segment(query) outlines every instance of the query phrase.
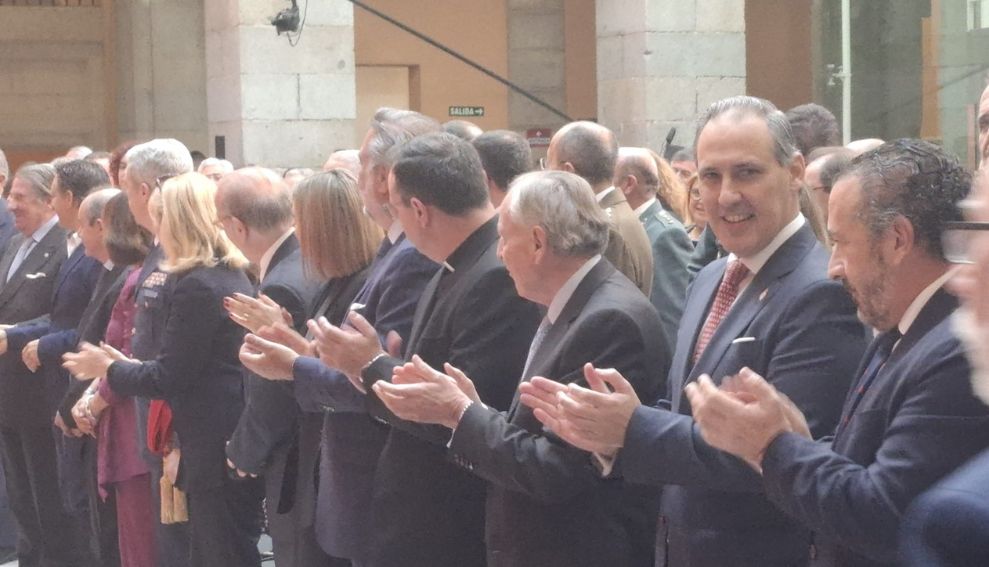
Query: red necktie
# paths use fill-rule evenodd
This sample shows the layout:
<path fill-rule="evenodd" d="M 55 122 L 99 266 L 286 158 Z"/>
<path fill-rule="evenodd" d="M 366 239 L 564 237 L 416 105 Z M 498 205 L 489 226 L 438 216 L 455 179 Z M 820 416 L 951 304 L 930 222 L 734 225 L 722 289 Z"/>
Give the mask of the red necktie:
<path fill-rule="evenodd" d="M 729 311 L 738 294 L 740 283 L 750 272 L 742 262 L 736 259 L 729 263 L 718 289 L 712 306 L 696 343 L 693 360 L 697 361 L 709 343 L 718 326 Z"/>

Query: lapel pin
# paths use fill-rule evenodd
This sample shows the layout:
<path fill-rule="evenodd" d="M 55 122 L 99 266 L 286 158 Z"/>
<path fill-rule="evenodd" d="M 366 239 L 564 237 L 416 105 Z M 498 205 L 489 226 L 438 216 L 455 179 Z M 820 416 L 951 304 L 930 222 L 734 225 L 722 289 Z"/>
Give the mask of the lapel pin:
<path fill-rule="evenodd" d="M 768 291 L 768 287 L 767 289 L 764 289 L 759 296 L 759 300 L 760 302 L 764 300 L 767 295 Z"/>
<path fill-rule="evenodd" d="M 46 258 L 47 259 L 50 255 L 51 254 L 47 252 L 44 254 L 44 258 Z"/>

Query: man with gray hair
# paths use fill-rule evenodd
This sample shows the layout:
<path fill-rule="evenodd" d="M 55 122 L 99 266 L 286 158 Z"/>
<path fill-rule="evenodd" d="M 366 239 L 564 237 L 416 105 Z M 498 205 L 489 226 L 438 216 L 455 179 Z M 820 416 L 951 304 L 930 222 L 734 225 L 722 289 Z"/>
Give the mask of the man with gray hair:
<path fill-rule="evenodd" d="M 488 564 L 493 567 L 532 565 L 548 566 L 651 565 L 655 522 L 650 495 L 621 482 L 602 483 L 581 451 L 562 443 L 536 420 L 531 409 L 515 401 L 506 413 L 489 407 L 478 397 L 468 376 L 447 365 L 447 377 L 416 358 L 398 371 L 396 383 L 380 382 L 374 387 L 382 401 L 398 416 L 414 421 L 443 425 L 455 431 L 448 447 L 453 461 L 489 483 L 486 530 Z M 602 256 L 607 240 L 609 222 L 586 181 L 568 172 L 533 172 L 515 180 L 498 217 L 499 252 L 520 296 L 546 307 L 546 315 L 531 345 L 521 381 L 540 375 L 564 384 L 583 380 L 585 363 L 626 371 L 637 393 L 650 399 L 664 391 L 664 376 L 670 361 L 670 351 L 654 339 L 662 332 L 658 317 L 643 295 Z"/>
<path fill-rule="evenodd" d="M 125 156 L 127 167 L 121 172 L 120 181 L 135 221 L 154 235 L 157 231 L 157 224 L 153 219 L 148 205 L 152 196 L 168 178 L 194 170 L 192 157 L 184 144 L 174 139 L 155 139 L 132 147 Z M 135 323 L 131 346 L 133 356 L 140 360 L 153 360 L 158 354 L 167 316 L 173 280 L 159 267 L 164 258 L 164 252 L 159 243 L 150 251 L 143 264 L 137 282 Z M 188 565 L 189 547 L 187 524 L 160 524 L 160 509 L 159 481 L 163 470 L 163 460 L 147 450 L 147 421 L 149 400 L 137 398 L 137 433 L 143 457 L 150 466 L 152 485 L 152 502 L 155 508 L 156 539 L 159 565 L 164 567 Z M 179 451 L 172 451 L 170 459 L 179 457 Z"/>
<path fill-rule="evenodd" d="M 643 227 L 627 202 L 625 196 L 612 185 L 618 150 L 617 139 L 612 131 L 601 125 L 592 122 L 580 121 L 565 125 L 551 137 L 546 160 L 548 169 L 567 171 L 579 175 L 589 183 L 600 205 L 610 220 L 609 240 L 604 255 L 648 297 L 652 289 L 653 265 L 652 253 L 648 238 Z"/>
<path fill-rule="evenodd" d="M 322 414 L 314 414 L 317 420 L 300 421 L 300 412 L 291 383 L 266 380 L 248 372 L 245 379 L 245 407 L 226 447 L 228 466 L 248 483 L 257 482 L 248 477 L 262 476 L 268 505 L 269 532 L 278 564 L 286 567 L 324 564 L 326 560 L 316 541 L 312 519 L 315 506 L 314 479 L 311 473 L 313 462 L 306 473 L 292 479 L 293 467 L 286 465 L 294 445 L 298 448 L 300 458 L 304 455 L 315 461 L 317 446 L 308 447 L 296 445 L 303 439 L 296 432 L 300 425 L 318 433 L 322 423 Z M 218 217 L 226 234 L 259 271 L 259 293 L 287 311 L 291 316 L 294 330 L 303 332 L 310 306 L 324 283 L 305 277 L 299 241 L 293 227 L 292 202 L 287 184 L 271 170 L 252 166 L 229 173 L 221 179 L 215 197 Z M 225 300 L 227 308 L 234 320 L 254 333 L 262 325 L 250 318 L 250 298 L 236 295 Z M 296 486 L 295 504 L 289 513 L 279 513 L 282 489 L 286 482 Z"/>
<path fill-rule="evenodd" d="M 216 183 L 220 181 L 224 175 L 228 174 L 234 171 L 234 166 L 229 160 L 212 157 L 208 157 L 201 162 L 197 168 L 197 172 L 207 177 Z"/>
<path fill-rule="evenodd" d="M 619 151 L 619 156 L 613 183 L 624 195 L 645 229 L 652 248 L 654 269 L 650 301 L 657 311 L 663 324 L 665 343 L 669 350 L 673 351 L 689 278 L 687 266 L 693 251 L 693 246 L 682 224 L 664 209 L 657 196 L 657 190 L 660 182 L 657 163 L 647 148 L 622 147 Z"/>
<path fill-rule="evenodd" d="M 662 487 L 661 514 L 667 519 L 657 539 L 658 554 L 674 566 L 771 565 L 804 565 L 809 557 L 809 530 L 775 508 L 763 491 L 761 480 L 752 468 L 703 442 L 682 389 L 704 375 L 719 383 L 747 366 L 767 377 L 803 411 L 816 438 L 833 432 L 850 382 L 865 346 L 864 328 L 856 318 L 856 307 L 840 283 L 827 279 L 828 255 L 799 211 L 798 199 L 804 167 L 785 116 L 768 101 L 742 95 L 715 102 L 700 120 L 696 138 L 700 198 L 710 216 L 709 226 L 731 254 L 702 268 L 688 292 L 667 389 L 670 398 L 646 407 L 618 372 L 599 369 L 588 373 L 591 389 L 572 384 L 566 391 L 550 380 L 534 380 L 522 390 L 541 402 L 546 425 L 568 442 L 597 454 L 604 474 L 619 473 L 628 481 Z"/>

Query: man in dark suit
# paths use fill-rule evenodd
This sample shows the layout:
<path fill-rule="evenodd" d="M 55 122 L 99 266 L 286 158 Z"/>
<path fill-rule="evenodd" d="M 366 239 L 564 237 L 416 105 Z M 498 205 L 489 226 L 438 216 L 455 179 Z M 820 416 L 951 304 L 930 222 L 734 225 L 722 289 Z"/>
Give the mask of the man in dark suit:
<path fill-rule="evenodd" d="M 297 469 L 286 470 L 286 465 L 300 431 L 300 412 L 291 383 L 269 381 L 247 372 L 244 410 L 226 448 L 228 463 L 241 477 L 264 476 L 269 532 L 279 565 L 290 567 L 322 564 L 326 560 L 316 541 L 312 523 L 315 500 L 312 467 L 300 466 L 304 477 L 285 479 L 285 473 L 292 475 Z M 217 212 L 225 232 L 231 240 L 259 270 L 259 291 L 290 313 L 295 330 L 304 328 L 308 310 L 323 282 L 305 277 L 298 239 L 294 233 L 290 191 L 284 181 L 272 171 L 261 168 L 245 168 L 225 175 L 219 183 L 216 198 Z M 279 513 L 279 499 L 286 481 L 292 483 L 296 491 L 295 506 L 286 513 Z M 239 315 L 237 298 L 229 298 L 228 309 L 235 320 L 252 331 L 257 331 L 259 324 Z M 315 446 L 305 454 L 311 457 L 316 454 Z M 321 420 L 314 426 L 317 440 Z"/>
<path fill-rule="evenodd" d="M 653 269 L 652 288 L 649 298 L 659 315 L 666 338 L 666 344 L 670 353 L 674 350 L 676 336 L 683 310 L 689 276 L 686 268 L 694 248 L 681 222 L 675 219 L 663 206 L 657 198 L 657 191 L 660 181 L 656 162 L 649 150 L 642 148 L 620 147 L 613 185 L 622 192 L 642 224 L 651 243 L 653 255 Z"/>
<path fill-rule="evenodd" d="M 601 480 L 584 454 L 542 428 L 530 409 L 515 400 L 507 414 L 487 407 L 466 376 L 444 376 L 417 359 L 400 370 L 401 381 L 375 383 L 375 392 L 390 410 L 407 420 L 444 425 L 454 431 L 449 450 L 451 460 L 489 482 L 486 531 L 488 566 L 550 566 L 651 565 L 656 510 L 640 488 L 629 487 L 619 480 Z M 660 331 L 659 317 L 636 287 L 601 255 L 606 245 L 609 220 L 597 205 L 589 185 L 578 176 L 564 172 L 540 172 L 521 176 L 512 186 L 499 215 L 500 253 L 520 295 L 548 309 L 532 344 L 521 380 L 537 375 L 566 383 L 583 380 L 585 363 L 618 368 L 627 374 L 640 396 L 656 397 L 662 390 L 671 353 L 654 339 Z"/>
<path fill-rule="evenodd" d="M 121 187 L 127 195 L 128 205 L 137 223 L 153 234 L 157 234 L 157 220 L 152 218 L 149 203 L 153 194 L 167 178 L 192 171 L 192 159 L 186 147 L 176 139 L 155 139 L 131 148 L 125 156 L 126 167 L 121 176 Z M 154 360 L 159 353 L 164 332 L 170 298 L 174 282 L 159 266 L 164 258 L 164 253 L 160 245 L 156 245 L 149 253 L 144 262 L 137 282 L 135 323 L 131 346 L 133 357 L 139 360 Z M 160 524 L 160 504 L 159 483 L 163 469 L 163 460 L 147 449 L 148 398 L 137 398 L 137 425 L 138 447 L 142 448 L 142 456 L 151 466 L 152 502 L 155 506 L 156 524 L 156 539 L 159 565 L 163 567 L 184 567 L 188 564 L 189 543 L 186 523 Z M 173 459 L 178 457 L 179 452 L 173 452 Z"/>
<path fill-rule="evenodd" d="M 324 413 L 320 454 L 318 500 L 316 504 L 316 537 L 321 548 L 332 556 L 349 560 L 352 565 L 364 565 L 370 553 L 370 506 L 376 467 L 388 433 L 388 427 L 368 415 L 364 397 L 341 371 L 324 364 L 309 351 L 296 352 L 287 346 L 290 342 L 281 336 L 282 343 L 247 337 L 250 352 L 242 352 L 241 359 L 248 368 L 269 379 L 293 379 L 296 399 L 303 410 Z M 410 335 L 415 310 L 425 287 L 438 268 L 436 263 L 422 255 L 404 235 L 401 223 L 396 220 L 388 205 L 388 175 L 391 168 L 386 156 L 391 148 L 422 134 L 439 131 L 439 123 L 415 111 L 383 108 L 377 111 L 361 146 L 357 183 L 366 213 L 387 234 L 368 270 L 366 282 L 354 299 L 354 306 L 381 335 L 407 340 Z M 340 322 L 348 315 L 346 310 L 338 316 L 314 312 L 314 316 L 326 316 L 329 321 Z"/>
<path fill-rule="evenodd" d="M 830 201 L 829 230 L 835 243 L 828 273 L 845 284 L 856 301 L 862 319 L 880 332 L 866 353 L 847 398 L 833 438 L 814 442 L 799 412 L 756 373 L 747 370 L 718 389 L 707 379 L 687 387 L 702 436 L 711 444 L 740 457 L 760 471 L 767 495 L 775 505 L 814 531 L 815 565 L 892 565 L 898 562 L 897 546 L 900 523 L 907 506 L 919 494 L 989 444 L 989 409 L 972 394 L 965 352 L 950 325 L 958 301 L 942 288 L 951 275 L 939 236 L 950 222 L 961 218 L 956 203 L 966 195 L 971 178 L 957 160 L 932 143 L 906 139 L 887 143 L 857 158 L 835 184 Z"/>
<path fill-rule="evenodd" d="M 96 283 L 103 269 L 99 262 L 85 254 L 85 248 L 76 232 L 79 227 L 79 211 L 82 201 L 95 189 L 108 186 L 110 181 L 106 171 L 97 164 L 81 160 L 74 160 L 55 165 L 56 175 L 52 187 L 52 206 L 58 216 L 59 224 L 68 234 L 66 246 L 68 256 L 59 269 L 48 315 L 39 320 L 22 323 L 6 331 L 9 353 L 19 352 L 26 366 L 46 386 L 47 412 L 63 435 L 56 435 L 59 483 L 65 508 L 73 521 L 74 533 L 64 536 L 73 540 L 81 555 L 98 549 L 98 541 L 89 531 L 89 503 L 85 480 L 84 452 L 92 440 L 68 429 L 57 410 L 62 404 L 71 379 L 62 366 L 62 355 L 75 349 L 79 338 L 77 329 L 84 311 L 91 302 Z"/>
<path fill-rule="evenodd" d="M 960 567 L 989 564 L 989 493 L 986 488 L 989 477 L 989 449 L 976 457 L 916 499 L 906 514 L 900 540 L 902 564 L 912 567 Z M 972 369 L 971 379 L 973 391 L 989 405 L 989 349 L 989 304 L 986 300 L 989 289 L 989 237 L 989 180 L 984 169 L 976 177 L 972 192 L 963 210 L 967 220 L 973 223 L 965 230 L 949 225 L 942 239 L 946 257 L 953 262 L 962 263 L 949 284 L 962 301 L 954 316 L 954 329 L 962 342 Z M 982 95 L 979 114 L 989 119 L 989 87 Z M 980 133 L 980 148 L 989 138 L 989 127 Z"/>
<path fill-rule="evenodd" d="M 618 142 L 613 132 L 601 125 L 591 122 L 581 121 L 568 124 L 555 133 L 547 150 L 546 169 L 567 171 L 579 175 L 591 185 L 599 204 L 609 217 L 612 224 L 604 256 L 634 283 L 648 297 L 652 290 L 653 258 L 650 243 L 643 227 L 622 193 L 612 185 L 618 153 Z"/>
<path fill-rule="evenodd" d="M 665 396 L 656 407 L 644 407 L 617 372 L 599 371 L 614 391 L 593 391 L 573 385 L 557 399 L 558 384 L 535 380 L 523 390 L 544 401 L 543 414 L 554 431 L 577 446 L 596 452 L 605 473 L 619 473 L 628 481 L 662 487 L 661 528 L 657 538 L 657 564 L 670 566 L 771 565 L 800 565 L 808 559 L 808 532 L 777 509 L 766 498 L 756 474 L 742 462 L 705 444 L 693 422 L 691 405 L 682 397 L 682 388 L 705 374 L 718 381 L 746 367 L 762 371 L 806 413 L 811 428 L 818 436 L 831 432 L 837 420 L 850 377 L 864 347 L 864 329 L 855 317 L 855 306 L 841 285 L 826 279 L 827 252 L 821 247 L 797 207 L 803 164 L 781 113 L 767 101 L 750 97 L 735 97 L 714 103 L 702 120 L 697 138 L 700 190 L 712 227 L 732 255 L 707 266 L 689 289 Z"/>
<path fill-rule="evenodd" d="M 19 527 L 18 558 L 24 565 L 74 565 L 79 558 L 72 546 L 71 525 L 60 496 L 54 434 L 62 435 L 53 429 L 45 382 L 25 367 L 19 350 L 8 352 L 7 330 L 0 330 L 0 435 L 7 488 L 11 506 Z M 55 176 L 54 168 L 46 164 L 23 167 L 15 175 L 8 202 L 19 232 L 0 262 L 0 320 L 10 324 L 35 319 L 48 313 L 60 268 L 67 255 L 65 230 L 57 225 L 58 220 L 51 205 L 51 185 Z"/>
<path fill-rule="evenodd" d="M 406 357 L 417 354 L 433 366 L 448 360 L 470 374 L 484 403 L 502 410 L 508 409 L 539 316 L 535 305 L 519 297 L 503 264 L 497 259 L 497 220 L 488 195 L 479 157 L 470 144 L 448 134 L 421 135 L 392 150 L 389 183 L 389 206 L 418 250 L 442 266 L 422 293 L 406 348 Z M 371 509 L 370 566 L 469 566 L 485 564 L 483 527 L 484 483 L 445 459 L 449 429 L 405 422 L 388 411 L 371 389 L 366 399 L 371 414 L 392 426 L 377 467 Z M 317 346 L 325 363 L 363 381 L 360 388 L 369 388 L 375 381 L 391 379 L 393 368 L 403 360 L 382 352 L 378 332 L 356 313 L 349 318 L 354 330 L 337 328 L 320 319 Z"/>

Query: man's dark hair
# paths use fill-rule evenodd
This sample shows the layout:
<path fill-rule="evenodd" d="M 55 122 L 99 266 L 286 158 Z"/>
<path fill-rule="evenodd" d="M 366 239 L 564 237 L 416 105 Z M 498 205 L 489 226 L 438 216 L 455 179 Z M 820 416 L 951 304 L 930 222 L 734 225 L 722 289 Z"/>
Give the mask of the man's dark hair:
<path fill-rule="evenodd" d="M 482 134 L 473 140 L 472 144 L 479 155 L 485 172 L 501 190 L 506 190 L 513 179 L 522 174 L 532 170 L 532 156 L 531 149 L 527 141 L 518 133 L 506 130 L 493 130 Z"/>
<path fill-rule="evenodd" d="M 92 190 L 110 186 L 111 182 L 107 173 L 99 164 L 81 159 L 60 163 L 54 167 L 60 190 L 71 194 L 74 201 L 79 204 Z"/>
<path fill-rule="evenodd" d="M 823 164 L 819 173 L 820 182 L 825 191 L 830 194 L 833 187 L 834 183 L 840 175 L 849 165 L 854 157 L 854 152 L 837 152 L 828 156 Z"/>
<path fill-rule="evenodd" d="M 837 120 L 833 113 L 825 107 L 815 103 L 808 103 L 791 108 L 785 113 L 793 133 L 798 148 L 804 156 L 808 156 L 815 148 L 823 146 L 841 146 L 841 134 Z"/>
<path fill-rule="evenodd" d="M 925 141 L 914 139 L 898 139 L 884 144 L 855 158 L 838 178 L 853 175 L 860 181 L 864 204 L 859 214 L 874 237 L 881 234 L 901 215 L 912 224 L 916 241 L 934 258 L 945 260 L 941 236 L 947 222 L 961 220 L 962 216 L 957 203 L 967 196 L 971 185 L 971 175 L 954 156 L 949 155 L 940 147 Z"/>
<path fill-rule="evenodd" d="M 472 210 L 481 208 L 489 201 L 489 197 L 482 164 L 477 152 L 470 143 L 448 133 L 432 133 L 418 136 L 394 148 L 388 156 L 396 182 L 396 186 L 404 203 L 408 204 L 413 197 L 450 215 L 461 216 Z"/>
<path fill-rule="evenodd" d="M 570 124 L 558 141 L 557 152 L 558 161 L 571 163 L 575 173 L 587 180 L 592 187 L 612 181 L 618 154 L 619 146 L 614 133 L 602 126 L 589 122 L 579 122 Z"/>

